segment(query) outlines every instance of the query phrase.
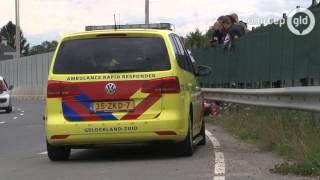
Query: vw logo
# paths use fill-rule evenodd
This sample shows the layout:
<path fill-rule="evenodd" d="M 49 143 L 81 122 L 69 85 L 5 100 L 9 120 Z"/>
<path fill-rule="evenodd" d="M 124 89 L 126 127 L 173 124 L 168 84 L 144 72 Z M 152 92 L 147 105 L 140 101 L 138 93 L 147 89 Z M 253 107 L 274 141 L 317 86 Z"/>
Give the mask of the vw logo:
<path fill-rule="evenodd" d="M 111 95 L 115 93 L 116 91 L 116 85 L 113 83 L 108 83 L 105 88 L 105 89 L 107 93 L 107 94 Z"/>

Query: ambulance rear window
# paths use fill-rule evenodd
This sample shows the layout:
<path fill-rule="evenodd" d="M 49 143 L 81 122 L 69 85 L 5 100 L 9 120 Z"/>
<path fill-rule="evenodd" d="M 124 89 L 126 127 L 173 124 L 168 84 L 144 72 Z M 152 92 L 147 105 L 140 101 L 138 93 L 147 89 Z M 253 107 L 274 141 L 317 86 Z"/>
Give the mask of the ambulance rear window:
<path fill-rule="evenodd" d="M 163 71 L 171 69 L 168 53 L 163 39 L 156 37 L 105 37 L 103 38 L 72 40 L 68 40 L 62 43 L 58 51 L 53 70 L 53 74 L 93 74 L 100 73 L 133 72 Z"/>

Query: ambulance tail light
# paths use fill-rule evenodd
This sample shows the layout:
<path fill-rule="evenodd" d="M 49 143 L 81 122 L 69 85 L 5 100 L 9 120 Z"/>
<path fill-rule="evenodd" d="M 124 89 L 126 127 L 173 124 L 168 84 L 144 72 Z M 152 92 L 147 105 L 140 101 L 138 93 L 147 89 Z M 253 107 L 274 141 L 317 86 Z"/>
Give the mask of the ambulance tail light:
<path fill-rule="evenodd" d="M 55 98 L 68 97 L 80 95 L 80 90 L 78 86 L 76 84 L 68 82 L 56 81 L 48 81 L 47 94 L 47 98 Z"/>
<path fill-rule="evenodd" d="M 180 93 L 180 86 L 179 81 L 177 77 L 166 77 L 164 78 L 157 79 L 153 80 L 150 80 L 145 83 L 142 88 L 142 92 L 144 93 L 148 93 L 167 94 L 173 94 Z"/>

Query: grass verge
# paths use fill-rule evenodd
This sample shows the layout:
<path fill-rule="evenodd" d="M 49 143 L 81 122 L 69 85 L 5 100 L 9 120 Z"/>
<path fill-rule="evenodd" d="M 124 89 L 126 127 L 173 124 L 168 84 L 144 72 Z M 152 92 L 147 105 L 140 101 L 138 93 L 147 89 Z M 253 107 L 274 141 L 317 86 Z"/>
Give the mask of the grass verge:
<path fill-rule="evenodd" d="M 268 108 L 238 105 L 232 105 L 221 112 L 221 116 L 214 118 L 214 123 L 222 126 L 230 132 L 240 138 L 240 139 L 253 141 L 259 145 L 264 150 L 276 152 L 289 161 L 286 163 L 276 165 L 271 171 L 276 173 L 285 174 L 291 174 L 307 176 L 320 176 L 320 115 L 315 113 L 290 110 L 286 110 L 274 108 Z"/>

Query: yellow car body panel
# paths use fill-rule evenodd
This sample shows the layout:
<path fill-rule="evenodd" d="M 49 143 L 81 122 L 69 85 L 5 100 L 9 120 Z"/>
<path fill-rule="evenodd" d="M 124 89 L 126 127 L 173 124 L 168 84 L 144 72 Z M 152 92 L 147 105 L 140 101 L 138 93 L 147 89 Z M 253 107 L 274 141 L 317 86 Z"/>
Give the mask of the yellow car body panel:
<path fill-rule="evenodd" d="M 182 69 L 177 62 L 177 58 L 172 43 L 169 36 L 173 32 L 165 30 L 111 30 L 109 31 L 99 31 L 89 32 L 67 35 L 62 38 L 53 57 L 49 73 L 48 82 L 48 91 L 51 91 L 50 83 L 54 82 L 74 84 L 82 88 L 87 96 L 61 97 L 48 97 L 46 107 L 46 119 L 45 121 L 47 141 L 52 145 L 75 145 L 102 145 L 112 143 L 130 143 L 160 141 L 166 141 L 181 142 L 186 138 L 188 131 L 188 118 L 192 108 L 194 137 L 200 132 L 201 124 L 203 120 L 202 115 L 203 110 L 202 105 L 202 99 L 195 75 Z M 124 34 L 128 37 L 154 37 L 161 38 L 164 42 L 170 63 L 170 69 L 161 71 L 135 72 L 97 73 L 85 74 L 62 74 L 54 73 L 54 68 L 59 52 L 62 47 L 64 42 L 68 41 L 101 38 L 107 38 L 110 36 L 120 36 Z M 136 89 L 132 93 L 126 92 L 122 92 L 121 96 L 125 97 L 129 94 L 127 98 L 121 99 L 114 98 L 113 101 L 124 100 L 129 100 L 134 103 L 136 112 L 131 112 L 123 111 L 99 114 L 91 110 L 93 102 L 97 101 L 98 95 L 95 96 L 95 88 L 103 87 L 111 82 L 120 87 L 120 91 L 129 91 L 137 85 Z M 147 82 L 168 77 L 174 77 L 178 79 L 180 90 L 178 93 L 168 93 L 160 94 L 143 92 L 144 84 Z M 88 114 L 75 115 L 74 109 Z M 89 102 L 86 98 L 97 98 Z M 96 90 L 98 94 L 106 90 Z M 112 116 L 112 120 L 107 118 Z M 121 89 L 122 86 L 127 88 Z M 108 101 L 105 97 L 103 100 Z M 142 86 L 138 86 L 139 82 Z"/>

